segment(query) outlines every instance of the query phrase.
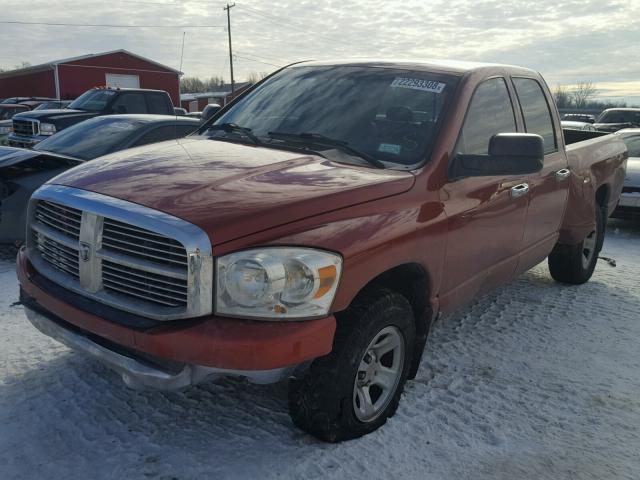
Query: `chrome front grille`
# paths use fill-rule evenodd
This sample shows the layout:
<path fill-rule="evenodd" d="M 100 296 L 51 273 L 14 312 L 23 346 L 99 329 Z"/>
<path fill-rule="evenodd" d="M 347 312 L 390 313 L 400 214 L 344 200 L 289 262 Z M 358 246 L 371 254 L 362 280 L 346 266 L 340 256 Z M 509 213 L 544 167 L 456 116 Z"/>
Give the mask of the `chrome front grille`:
<path fill-rule="evenodd" d="M 140 269 L 130 267 L 106 260 L 102 264 L 102 275 L 103 283 L 106 289 L 157 303 L 163 305 L 174 307 L 179 306 L 186 306 L 188 297 L 188 288 L 186 279 L 182 279 L 153 273 Z"/>
<path fill-rule="evenodd" d="M 109 305 L 144 316 L 164 320 L 204 315 L 212 311 L 212 287 L 213 261 L 209 239 L 198 227 L 166 214 L 124 201 L 68 187 L 46 185 L 35 193 L 29 205 L 30 231 L 27 242 L 30 259 L 39 272 L 65 287 Z"/>
<path fill-rule="evenodd" d="M 70 275 L 75 278 L 79 278 L 79 263 L 78 250 L 65 245 L 56 241 L 37 231 L 34 231 L 34 238 L 36 247 L 44 260 L 50 264 L 53 268 Z"/>
<path fill-rule="evenodd" d="M 37 205 L 35 212 L 36 219 L 48 227 L 57 231 L 75 240 L 79 240 L 82 215 L 81 211 L 74 208 L 67 207 L 46 201 L 40 201 Z"/>
<path fill-rule="evenodd" d="M 187 263 L 186 249 L 178 241 L 156 233 L 111 219 L 105 218 L 102 236 L 102 244 L 103 248 L 129 255 L 148 261 L 185 267 Z"/>
<path fill-rule="evenodd" d="M 13 125 L 13 130 L 15 134 L 29 136 L 38 135 L 39 133 L 38 124 L 35 120 L 17 119 L 13 119 L 12 123 Z"/>

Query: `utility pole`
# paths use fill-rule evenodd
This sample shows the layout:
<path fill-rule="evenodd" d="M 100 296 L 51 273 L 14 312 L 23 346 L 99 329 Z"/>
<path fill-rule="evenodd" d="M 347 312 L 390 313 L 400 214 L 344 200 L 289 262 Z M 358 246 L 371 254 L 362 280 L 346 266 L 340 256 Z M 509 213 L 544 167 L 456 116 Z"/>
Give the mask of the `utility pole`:
<path fill-rule="evenodd" d="M 233 65 L 232 43 L 231 36 L 230 9 L 235 6 L 235 2 L 232 4 L 227 3 L 226 7 L 222 8 L 227 11 L 228 29 L 229 55 L 230 61 L 231 90 L 232 97 L 234 96 L 235 92 Z"/>

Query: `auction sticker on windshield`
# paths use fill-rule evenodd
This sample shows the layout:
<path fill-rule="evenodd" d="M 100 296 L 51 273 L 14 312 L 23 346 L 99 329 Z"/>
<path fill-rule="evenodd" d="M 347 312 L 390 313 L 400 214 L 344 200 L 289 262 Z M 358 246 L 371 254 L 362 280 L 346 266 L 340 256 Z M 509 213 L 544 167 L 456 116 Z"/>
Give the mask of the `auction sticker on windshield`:
<path fill-rule="evenodd" d="M 429 80 L 410 78 L 398 77 L 391 83 L 391 87 L 407 88 L 412 89 L 425 91 L 435 93 L 441 93 L 444 89 L 446 85 L 445 83 Z"/>

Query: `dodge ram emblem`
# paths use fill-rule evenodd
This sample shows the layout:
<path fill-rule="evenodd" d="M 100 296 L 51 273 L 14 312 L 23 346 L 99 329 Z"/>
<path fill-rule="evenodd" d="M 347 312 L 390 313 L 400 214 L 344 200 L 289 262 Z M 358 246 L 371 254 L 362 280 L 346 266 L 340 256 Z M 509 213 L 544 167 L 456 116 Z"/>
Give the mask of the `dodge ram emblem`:
<path fill-rule="evenodd" d="M 83 262 L 87 262 L 90 260 L 91 256 L 91 245 L 88 243 L 84 242 L 80 242 L 79 245 L 79 252 L 80 258 Z"/>

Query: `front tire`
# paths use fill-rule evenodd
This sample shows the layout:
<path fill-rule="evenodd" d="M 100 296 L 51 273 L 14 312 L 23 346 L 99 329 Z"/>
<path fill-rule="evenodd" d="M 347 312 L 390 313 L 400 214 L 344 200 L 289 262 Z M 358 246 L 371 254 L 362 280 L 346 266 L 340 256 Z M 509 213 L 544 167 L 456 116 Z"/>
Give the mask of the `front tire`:
<path fill-rule="evenodd" d="M 348 310 L 337 316 L 337 328 L 332 352 L 328 355 L 315 360 L 303 378 L 291 381 L 289 395 L 289 411 L 294 425 L 324 441 L 336 442 L 359 437 L 375 430 L 384 424 L 395 412 L 410 369 L 415 341 L 415 322 L 412 309 L 405 297 L 387 289 L 379 288 L 360 296 Z"/>
<path fill-rule="evenodd" d="M 590 233 L 581 243 L 574 245 L 567 245 L 557 244 L 547 259 L 551 275 L 556 281 L 569 284 L 582 284 L 588 281 L 594 272 L 604 239 L 604 224 L 605 220 L 603 211 L 597 207 L 595 214 L 596 223 L 595 230 Z"/>

